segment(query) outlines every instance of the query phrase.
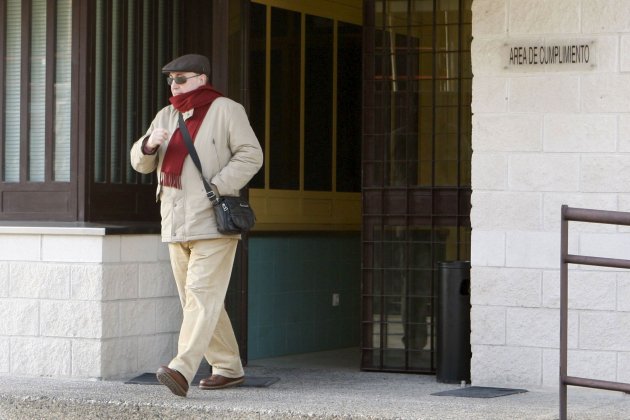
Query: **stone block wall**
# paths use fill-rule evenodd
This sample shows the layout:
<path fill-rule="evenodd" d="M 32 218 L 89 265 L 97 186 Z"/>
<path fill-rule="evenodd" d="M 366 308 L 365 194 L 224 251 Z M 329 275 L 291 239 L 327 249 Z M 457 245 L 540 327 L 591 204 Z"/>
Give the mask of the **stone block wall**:
<path fill-rule="evenodd" d="M 558 385 L 560 205 L 607 210 L 630 211 L 630 28 L 630 2 L 626 0 L 473 0 L 473 76 L 473 112 L 471 296 L 472 304 L 472 380 L 474 384 L 528 387 L 554 387 Z M 569 375 L 625 382 L 630 381 L 630 288 L 630 273 L 620 270 L 571 266 L 569 274 Z M 595 40 L 596 67 L 590 69 L 506 68 L 502 48 L 514 40 Z M 617 226 L 571 223 L 569 241 L 570 253 L 630 259 L 630 228 Z"/>
<path fill-rule="evenodd" d="M 0 374 L 109 379 L 130 378 L 140 373 L 151 372 L 171 359 L 176 351 L 177 336 L 181 322 L 181 308 L 172 276 L 166 245 L 161 243 L 158 235 L 105 235 L 103 228 L 22 228 L 0 227 Z"/>

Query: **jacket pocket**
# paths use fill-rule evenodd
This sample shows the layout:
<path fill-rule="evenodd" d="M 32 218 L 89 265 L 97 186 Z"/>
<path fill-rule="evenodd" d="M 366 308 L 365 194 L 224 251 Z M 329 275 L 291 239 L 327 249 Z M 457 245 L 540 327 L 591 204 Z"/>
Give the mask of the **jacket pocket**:
<path fill-rule="evenodd" d="M 223 165 L 222 166 L 219 154 L 218 149 L 216 142 L 214 138 L 212 138 L 212 147 L 214 151 L 214 158 L 216 159 L 215 163 L 216 163 L 217 172 L 218 172 L 222 169 Z"/>
<path fill-rule="evenodd" d="M 184 200 L 180 198 L 177 199 L 163 200 L 160 208 L 162 220 L 162 231 L 163 235 L 168 235 L 171 240 L 180 240 L 185 237 L 185 233 L 186 213 Z"/>
<path fill-rule="evenodd" d="M 162 231 L 163 235 L 167 233 L 171 237 L 173 236 L 173 232 L 172 228 L 173 224 L 173 203 L 174 202 L 162 199 L 161 201 L 160 210 L 162 225 Z"/>
<path fill-rule="evenodd" d="M 181 240 L 186 238 L 187 227 L 186 225 L 188 216 L 186 212 L 186 207 L 184 198 L 179 198 L 173 202 L 172 217 L 172 226 L 171 230 L 173 239 Z"/>

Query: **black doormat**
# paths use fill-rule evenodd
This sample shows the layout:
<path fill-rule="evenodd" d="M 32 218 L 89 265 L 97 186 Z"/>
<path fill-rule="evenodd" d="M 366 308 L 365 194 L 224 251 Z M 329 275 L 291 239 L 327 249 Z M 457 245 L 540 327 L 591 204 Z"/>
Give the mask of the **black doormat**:
<path fill-rule="evenodd" d="M 470 386 L 468 387 L 460 388 L 453 390 L 439 392 L 430 394 L 436 396 L 452 396 L 457 397 L 480 398 L 491 398 L 515 394 L 529 392 L 525 389 L 518 389 L 502 388 L 490 387 Z"/>
<path fill-rule="evenodd" d="M 241 386 L 246 387 L 267 387 L 279 381 L 281 378 L 273 377 L 260 377 L 246 376 L 244 382 Z M 161 384 L 157 380 L 155 373 L 145 373 L 125 382 L 125 384 L 153 385 L 157 385 Z M 207 372 L 206 374 L 198 374 L 195 376 L 191 385 L 194 386 L 198 385 L 200 380 L 208 376 Z"/>

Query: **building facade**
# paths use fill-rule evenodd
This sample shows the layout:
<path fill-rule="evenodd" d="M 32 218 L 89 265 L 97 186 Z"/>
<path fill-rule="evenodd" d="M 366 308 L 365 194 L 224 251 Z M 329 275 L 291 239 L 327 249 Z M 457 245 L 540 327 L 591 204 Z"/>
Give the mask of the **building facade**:
<path fill-rule="evenodd" d="M 472 250 L 471 296 L 472 304 L 473 382 L 552 386 L 558 384 L 560 220 L 560 205 L 607 210 L 629 211 L 628 181 L 630 158 L 628 154 L 628 116 L 630 3 L 610 0 L 550 1 L 474 0 L 473 5 L 473 69 Z M 584 266 L 569 266 L 569 375 L 623 382 L 630 381 L 628 322 L 628 272 Z M 572 223 L 569 234 L 569 247 L 572 254 L 628 258 L 627 227 Z M 578 53 L 586 47 L 590 56 Z"/>
<path fill-rule="evenodd" d="M 361 370 L 435 373 L 438 262 L 471 259 L 472 381 L 476 385 L 555 386 L 558 381 L 560 204 L 621 211 L 629 209 L 629 136 L 630 5 L 622 0 L 300 0 L 156 0 L 0 0 L 0 51 L 5 63 L 0 68 L 0 168 L 0 345 L 0 373 L 95 378 L 121 378 L 152 370 L 173 355 L 181 317 L 165 245 L 160 243 L 154 177 L 135 174 L 128 164 L 128 148 L 143 134 L 156 111 L 167 104 L 168 88 L 158 69 L 174 56 L 195 51 L 212 57 L 214 86 L 245 105 L 265 153 L 265 164 L 247 190 L 259 220 L 254 231 L 242 241 L 227 301 L 245 359 L 348 347 L 361 348 Z M 574 267 L 570 270 L 569 374 L 618 381 L 630 381 L 630 340 L 627 335 L 630 276 L 621 271 Z M 571 230 L 571 251 L 623 258 L 628 238 L 624 228 L 577 225 Z"/>

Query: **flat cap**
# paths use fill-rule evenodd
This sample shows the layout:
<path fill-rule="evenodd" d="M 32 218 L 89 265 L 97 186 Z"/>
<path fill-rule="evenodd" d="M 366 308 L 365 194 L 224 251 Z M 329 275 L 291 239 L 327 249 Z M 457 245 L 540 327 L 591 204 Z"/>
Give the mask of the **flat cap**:
<path fill-rule="evenodd" d="M 193 72 L 207 75 L 209 78 L 211 72 L 209 59 L 203 55 L 195 54 L 189 54 L 178 57 L 167 64 L 162 68 L 162 73 L 179 72 Z"/>

